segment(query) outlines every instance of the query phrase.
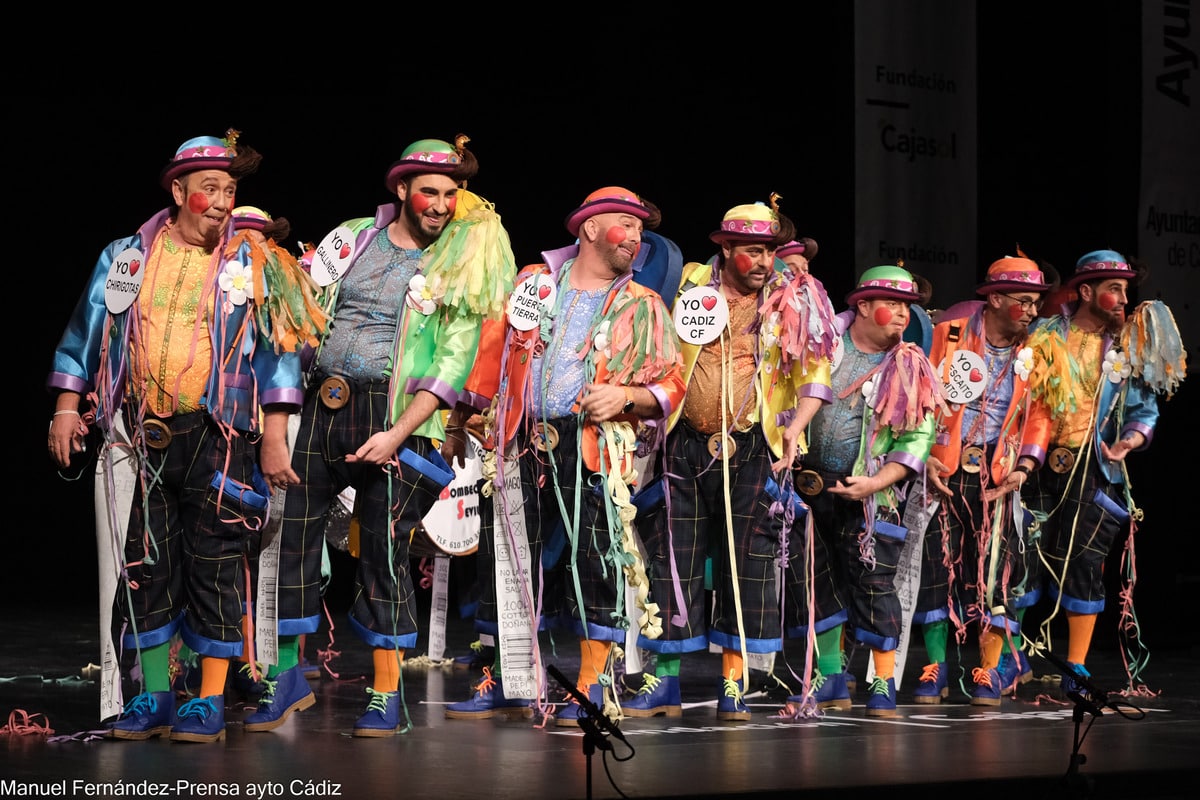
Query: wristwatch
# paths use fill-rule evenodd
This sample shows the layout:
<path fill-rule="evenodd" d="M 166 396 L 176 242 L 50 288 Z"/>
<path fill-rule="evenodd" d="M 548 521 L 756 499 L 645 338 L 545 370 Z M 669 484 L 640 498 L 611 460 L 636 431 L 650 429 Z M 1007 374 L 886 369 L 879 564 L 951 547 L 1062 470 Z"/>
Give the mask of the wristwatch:
<path fill-rule="evenodd" d="M 634 412 L 635 404 L 631 388 L 625 385 L 624 389 L 626 397 L 626 402 L 623 407 L 622 412 L 624 414 L 628 414 Z"/>

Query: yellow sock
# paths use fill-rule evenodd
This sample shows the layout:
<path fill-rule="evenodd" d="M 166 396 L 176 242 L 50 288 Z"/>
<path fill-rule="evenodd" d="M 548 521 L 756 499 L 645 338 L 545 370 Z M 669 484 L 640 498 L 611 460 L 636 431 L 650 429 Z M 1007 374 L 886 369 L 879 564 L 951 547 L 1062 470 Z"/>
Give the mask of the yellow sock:
<path fill-rule="evenodd" d="M 1003 636 L 990 626 L 985 626 L 981 632 L 979 641 L 980 657 L 980 667 L 986 670 L 995 669 L 998 665 L 1004 642 Z"/>
<path fill-rule="evenodd" d="M 744 662 L 740 650 L 736 650 L 728 648 L 723 648 L 722 653 L 722 677 L 737 681 L 743 679 L 744 669 Z"/>
<path fill-rule="evenodd" d="M 874 669 L 876 677 L 885 680 L 894 677 L 895 661 L 895 650 L 883 651 L 873 648 L 873 659 Z"/>
<path fill-rule="evenodd" d="M 400 674 L 400 667 L 405 653 L 404 649 L 380 648 L 374 648 L 373 653 L 374 674 L 373 689 L 377 692 L 394 692 L 398 690 Z"/>
<path fill-rule="evenodd" d="M 1067 660 L 1075 664 L 1084 665 L 1088 654 L 1098 614 L 1084 614 L 1072 612 L 1066 612 L 1068 627 L 1068 645 Z"/>
<path fill-rule="evenodd" d="M 589 687 L 600 683 L 599 677 L 606 672 L 607 663 L 612 647 L 612 642 L 584 639 L 580 641 L 581 651 L 581 664 L 578 679 L 578 687 L 585 696 Z"/>
<path fill-rule="evenodd" d="M 224 695 L 225 687 L 229 665 L 229 659 L 213 657 L 202 656 L 200 660 L 201 666 L 201 684 L 199 696 L 203 698 L 218 695 Z"/>

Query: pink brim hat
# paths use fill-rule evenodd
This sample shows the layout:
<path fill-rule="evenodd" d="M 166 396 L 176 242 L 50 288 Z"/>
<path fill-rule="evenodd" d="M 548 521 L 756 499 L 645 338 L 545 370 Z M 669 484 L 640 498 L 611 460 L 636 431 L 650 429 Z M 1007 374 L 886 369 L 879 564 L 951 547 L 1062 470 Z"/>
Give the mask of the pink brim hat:
<path fill-rule="evenodd" d="M 621 187 L 605 187 L 589 194 L 583 203 L 566 217 L 565 224 L 568 232 L 577 237 L 580 227 L 585 220 L 598 214 L 607 213 L 621 213 L 630 214 L 645 221 L 651 214 L 635 193 Z"/>

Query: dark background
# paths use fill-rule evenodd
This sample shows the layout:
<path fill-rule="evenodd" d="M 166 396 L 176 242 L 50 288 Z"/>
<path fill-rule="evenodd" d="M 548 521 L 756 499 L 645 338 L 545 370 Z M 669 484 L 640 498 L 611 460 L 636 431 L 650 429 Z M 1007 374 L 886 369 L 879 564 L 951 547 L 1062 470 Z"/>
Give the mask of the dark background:
<path fill-rule="evenodd" d="M 296 241 L 319 241 L 334 225 L 385 203 L 384 172 L 413 139 L 467 134 L 482 168 L 469 187 L 497 205 L 520 264 L 571 241 L 562 220 L 589 192 L 603 185 L 623 184 L 658 204 L 665 217 L 659 232 L 677 241 L 687 260 L 706 260 L 714 250 L 707 237 L 729 207 L 781 194 L 781 209 L 821 245 L 814 267 L 838 307 L 864 265 L 853 262 L 853 3 L 830 2 L 788 11 L 748 8 L 745 15 L 661 17 L 642 9 L 577 7 L 578 23 L 551 18 L 482 20 L 458 8 L 396 6 L 387 18 L 348 21 L 336 10 L 303 38 L 245 20 L 215 20 L 218 9 L 197 9 L 195 20 L 144 19 L 145 31 L 122 27 L 111 17 L 72 20 L 71 37 L 50 23 L 27 30 L 35 56 L 5 55 L 8 94 L 9 253 L 14 360 L 9 417 L 13 422 L 10 547 L 0 587 L 0 609 L 27 603 L 78 604 L 82 613 L 94 613 L 96 587 L 91 477 L 64 481 L 46 458 L 44 426 L 53 405 L 43 385 L 57 339 L 101 249 L 169 203 L 157 176 L 180 142 L 234 128 L 265 157 L 259 173 L 243 180 L 237 200 L 288 218 Z M 1080 254 L 1101 247 L 1136 253 L 1139 179 L 1139 3 L 1102 2 L 1050 4 L 982 2 L 978 4 L 979 214 L 977 275 L 1016 246 L 1068 274 Z M 1183 628 L 1170 615 L 1200 588 L 1198 569 L 1184 559 L 1195 524 L 1183 490 L 1196 388 L 1187 386 L 1164 409 L 1153 449 L 1130 457 L 1134 498 L 1146 510 L 1137 542 L 1137 619 L 1151 647 L 1197 642 L 1194 625 Z M 1115 642 L 1114 593 L 1096 640 Z M 1185 300 L 1165 298 L 1177 316 L 1188 311 Z M 1120 570 L 1119 551 L 1110 562 L 1110 578 Z"/>

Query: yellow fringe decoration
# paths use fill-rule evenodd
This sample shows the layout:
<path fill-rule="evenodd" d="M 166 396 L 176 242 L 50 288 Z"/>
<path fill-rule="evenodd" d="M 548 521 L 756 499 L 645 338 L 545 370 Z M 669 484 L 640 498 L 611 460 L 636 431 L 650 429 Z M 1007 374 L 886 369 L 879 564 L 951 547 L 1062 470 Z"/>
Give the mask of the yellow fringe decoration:
<path fill-rule="evenodd" d="M 660 638 L 663 630 L 659 607 L 656 603 L 648 602 L 649 582 L 642 557 L 632 533 L 632 524 L 638 510 L 631 502 L 630 484 L 636 483 L 638 473 L 634 470 L 621 474 L 622 466 L 637 449 L 637 436 L 630 422 L 617 422 L 609 420 L 601 424 L 608 464 L 607 484 L 613 504 L 617 509 L 622 527 L 621 536 L 621 547 L 626 561 L 622 565 L 623 573 L 631 589 L 635 590 L 637 607 L 642 613 L 637 623 L 639 632 L 650 640 Z"/>
<path fill-rule="evenodd" d="M 1076 412 L 1078 405 L 1071 390 L 1080 369 L 1068 352 L 1065 337 L 1052 325 L 1043 325 L 1030 334 L 1025 344 L 1033 350 L 1033 367 L 1028 378 L 1031 394 L 1034 398 L 1046 404 L 1054 415 Z"/>
<path fill-rule="evenodd" d="M 435 243 L 426 250 L 422 258 L 421 271 L 425 275 L 427 287 L 433 297 L 440 298 L 443 305 L 454 307 L 464 306 L 472 313 L 487 318 L 502 319 L 512 290 L 517 269 L 509 238 L 492 203 L 465 189 L 459 189 L 455 217 Z"/>

